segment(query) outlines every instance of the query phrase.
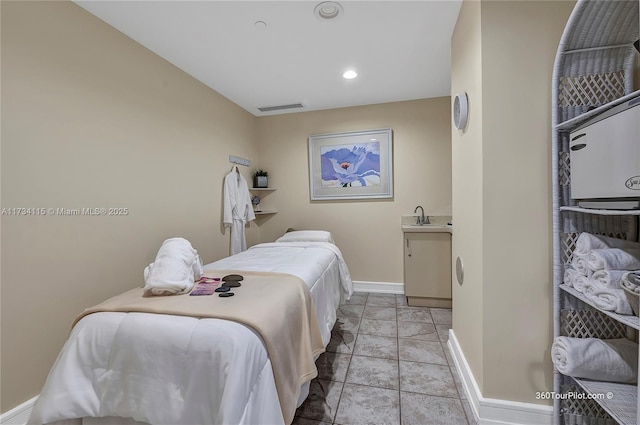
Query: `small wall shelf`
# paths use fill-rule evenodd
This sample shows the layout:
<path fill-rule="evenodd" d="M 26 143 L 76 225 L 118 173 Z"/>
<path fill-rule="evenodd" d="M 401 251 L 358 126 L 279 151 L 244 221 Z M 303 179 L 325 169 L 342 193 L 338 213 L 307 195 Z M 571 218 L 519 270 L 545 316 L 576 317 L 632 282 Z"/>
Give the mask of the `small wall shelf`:
<path fill-rule="evenodd" d="M 272 192 L 276 191 L 277 189 L 272 187 L 269 187 L 265 188 L 249 188 L 250 192 L 254 192 L 254 193 L 258 192 L 263 194 L 260 195 L 261 198 L 268 195 Z M 274 209 L 269 208 L 259 211 L 254 211 L 255 216 L 263 216 L 276 214 L 278 211 Z"/>

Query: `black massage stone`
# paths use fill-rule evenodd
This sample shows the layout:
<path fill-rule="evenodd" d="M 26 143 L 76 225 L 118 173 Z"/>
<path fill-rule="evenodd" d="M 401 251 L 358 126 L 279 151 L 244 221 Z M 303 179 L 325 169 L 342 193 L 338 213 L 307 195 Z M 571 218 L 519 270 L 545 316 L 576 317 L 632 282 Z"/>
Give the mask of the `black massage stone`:
<path fill-rule="evenodd" d="M 219 297 L 230 297 L 236 295 L 232 292 L 224 292 L 219 294 Z"/>

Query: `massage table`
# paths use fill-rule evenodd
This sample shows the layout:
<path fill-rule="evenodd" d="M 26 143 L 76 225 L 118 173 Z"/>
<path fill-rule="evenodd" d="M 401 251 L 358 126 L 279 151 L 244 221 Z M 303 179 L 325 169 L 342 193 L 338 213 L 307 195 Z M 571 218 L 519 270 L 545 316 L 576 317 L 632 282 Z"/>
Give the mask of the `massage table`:
<path fill-rule="evenodd" d="M 50 372 L 30 419 L 29 424 L 78 425 L 206 424 L 253 425 L 284 424 L 292 419 L 290 413 L 284 413 L 276 389 L 273 366 L 261 336 L 251 327 L 230 320 L 134 312 L 107 312 L 90 313 L 77 322 Z M 235 272 L 262 272 L 292 275 L 302 280 L 309 290 L 324 348 L 328 344 L 341 300 L 352 295 L 353 285 L 344 259 L 330 236 L 317 238 L 304 232 L 292 232 L 272 243 L 257 244 L 248 250 L 204 266 L 206 276 Z M 300 387 L 295 406 L 299 406 L 308 395 L 309 380 Z M 234 288 L 241 297 L 241 288 Z"/>

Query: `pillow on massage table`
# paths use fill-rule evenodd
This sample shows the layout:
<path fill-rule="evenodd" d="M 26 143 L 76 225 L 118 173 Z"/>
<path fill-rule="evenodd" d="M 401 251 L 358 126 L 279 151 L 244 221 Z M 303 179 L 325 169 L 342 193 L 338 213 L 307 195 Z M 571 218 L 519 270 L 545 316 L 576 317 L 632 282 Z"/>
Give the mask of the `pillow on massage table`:
<path fill-rule="evenodd" d="M 304 230 L 302 231 L 292 231 L 288 232 L 284 235 L 276 240 L 276 242 L 323 242 L 334 243 L 331 233 L 327 231 L 315 230 Z"/>

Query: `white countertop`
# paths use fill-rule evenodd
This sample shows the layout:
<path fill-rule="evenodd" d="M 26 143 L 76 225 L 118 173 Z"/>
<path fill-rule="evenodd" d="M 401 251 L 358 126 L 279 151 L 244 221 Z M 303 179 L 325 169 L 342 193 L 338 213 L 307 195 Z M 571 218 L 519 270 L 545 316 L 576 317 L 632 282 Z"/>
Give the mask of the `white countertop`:
<path fill-rule="evenodd" d="M 401 218 L 401 228 L 403 232 L 408 233 L 446 233 L 453 234 L 453 226 L 448 224 L 451 222 L 452 216 L 429 216 L 430 224 L 419 225 L 415 224 L 418 216 L 414 214 L 415 215 L 403 215 Z"/>

